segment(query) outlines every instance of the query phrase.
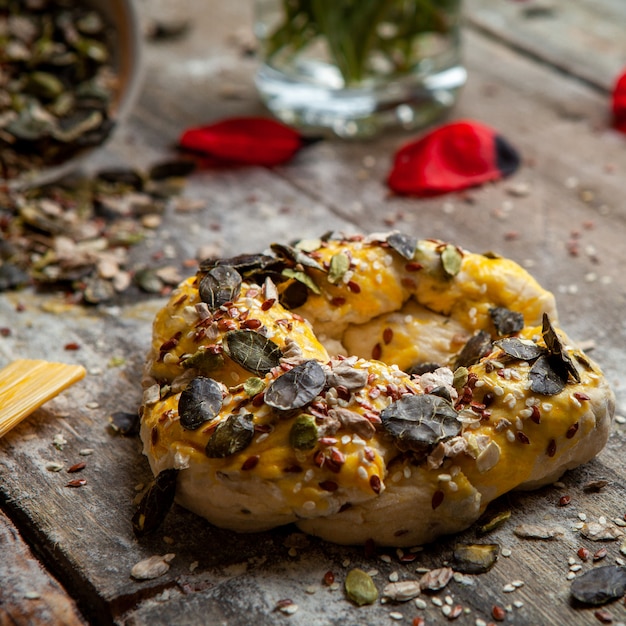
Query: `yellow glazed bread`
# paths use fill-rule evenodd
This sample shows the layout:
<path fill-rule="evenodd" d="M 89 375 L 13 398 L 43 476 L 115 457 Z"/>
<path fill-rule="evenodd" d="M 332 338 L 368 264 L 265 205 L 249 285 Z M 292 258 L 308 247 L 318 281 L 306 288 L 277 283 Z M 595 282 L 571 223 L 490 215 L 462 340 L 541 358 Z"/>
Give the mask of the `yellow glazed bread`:
<path fill-rule="evenodd" d="M 422 240 L 396 232 L 366 236 L 329 235 L 290 246 L 275 244 L 269 253 L 204 261 L 196 275 L 182 282 L 156 317 L 145 373 L 141 436 L 154 475 L 170 477 L 177 502 L 218 526 L 248 533 L 294 522 L 303 530 L 336 543 L 357 544 L 372 540 L 381 545 L 400 546 L 417 545 L 470 526 L 493 499 L 515 488 L 534 488 L 556 480 L 563 472 L 593 458 L 606 442 L 614 407 L 613 394 L 601 371 L 559 328 L 554 298 L 517 264 L 499 256 L 474 254 L 442 241 Z"/>

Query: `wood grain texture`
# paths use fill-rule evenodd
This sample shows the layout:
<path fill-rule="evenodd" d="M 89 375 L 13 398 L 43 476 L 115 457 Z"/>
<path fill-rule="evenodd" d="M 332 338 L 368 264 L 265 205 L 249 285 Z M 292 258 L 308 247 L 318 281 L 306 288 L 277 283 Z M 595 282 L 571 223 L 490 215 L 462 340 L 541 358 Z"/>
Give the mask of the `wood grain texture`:
<path fill-rule="evenodd" d="M 0 562 L 0 619 L 1 626 L 82 626 L 86 624 L 73 601 L 54 578 L 44 569 L 23 540 L 18 530 L 0 510 L 0 548 L 2 555 Z"/>
<path fill-rule="evenodd" d="M 465 12 L 468 23 L 485 33 L 502 41 L 527 55 L 551 65 L 558 70 L 583 80 L 601 90 L 610 90 L 626 65 L 626 42 L 623 36 L 623 27 L 626 22 L 626 5 L 618 0 L 581 0 L 574 2 L 563 0 L 516 2 L 499 2 L 496 8 L 491 0 L 465 0 Z"/>
<path fill-rule="evenodd" d="M 470 626 L 479 618 L 489 622 L 493 604 L 509 607 L 505 623 L 524 625 L 596 624 L 592 611 L 571 606 L 567 562 L 582 544 L 592 552 L 607 547 L 604 561 L 581 563 L 584 570 L 621 559 L 620 540 L 599 544 L 580 537 L 580 513 L 592 521 L 622 519 L 626 511 L 623 481 L 624 425 L 616 424 L 608 444 L 596 460 L 564 476 L 562 484 L 531 493 L 514 493 L 493 504 L 488 513 L 511 509 L 511 521 L 483 538 L 475 528 L 426 548 L 411 564 L 401 563 L 394 550 L 368 557 L 362 549 L 329 545 L 288 528 L 244 537 L 216 529 L 177 506 L 156 535 L 138 541 L 132 534 L 130 520 L 139 486 L 150 478 L 139 440 L 114 435 L 107 419 L 115 411 L 135 411 L 139 405 L 141 366 L 149 344 L 151 321 L 162 300 L 86 309 L 62 306 L 56 297 L 25 292 L 0 295 L 0 325 L 11 328 L 10 336 L 0 338 L 0 367 L 16 357 L 68 361 L 64 345 L 77 343 L 71 359 L 87 368 L 87 378 L 46 405 L 0 441 L 0 504 L 93 624 L 157 625 L 211 623 L 237 626 L 286 622 L 294 626 L 393 623 L 390 612 L 401 612 L 405 624 L 420 614 L 430 623 L 448 623 L 427 595 L 427 606 L 378 604 L 358 609 L 345 599 L 341 584 L 351 566 L 379 572 L 373 577 L 380 590 L 394 572 L 403 580 L 420 576 L 416 569 L 445 566 L 456 542 L 494 541 L 511 550 L 489 573 L 451 584 L 437 596 L 469 609 L 455 623 Z M 467 1 L 471 28 L 466 31 L 465 52 L 470 77 L 453 118 L 473 118 L 492 125 L 520 150 L 525 162 L 514 178 L 463 194 L 427 200 L 390 197 L 385 180 L 394 150 L 409 138 L 395 132 L 368 142 L 323 141 L 303 150 L 293 162 L 279 168 L 205 169 L 189 179 L 184 193 L 204 206 L 190 215 L 168 210 L 156 235 L 130 251 L 135 261 L 150 264 L 163 248 L 174 252 L 168 262 L 180 264 L 207 249 L 226 255 L 260 251 L 272 242 L 319 235 L 330 229 L 377 231 L 395 227 L 419 236 L 444 238 L 477 252 L 492 250 L 525 264 L 557 296 L 562 324 L 574 338 L 595 342 L 594 356 L 603 366 L 616 391 L 620 413 L 626 405 L 623 308 L 626 295 L 623 182 L 626 171 L 626 140 L 609 129 L 606 87 L 622 53 L 615 46 L 578 64 L 582 40 L 567 35 L 572 24 L 588 24 L 587 33 L 613 31 L 622 4 L 616 1 L 570 3 L 554 3 L 560 17 L 552 39 L 540 35 L 538 18 L 522 21 L 517 12 L 528 3 Z M 86 170 L 110 164 L 144 167 L 175 154 L 174 143 L 183 128 L 231 115 L 263 113 L 252 82 L 256 62 L 233 43 L 242 30 L 250 29 L 251 3 L 189 0 L 194 23 L 185 38 L 146 45 L 144 86 L 135 112 L 107 148 L 90 158 Z M 137 582 L 130 578 L 131 566 L 150 555 L 175 553 L 169 572 L 153 581 Z M 555 541 L 519 539 L 512 530 L 522 522 L 564 527 L 564 535 Z M 288 618 L 275 609 L 287 597 L 300 608 Z M 587 493 L 582 487 L 593 478 L 609 481 L 600 493 Z M 618 602 L 608 607 L 617 622 L 626 620 L 626 606 Z M 339 588 L 328 588 L 321 581 L 326 571 L 334 571 Z M 82 460 L 87 465 L 79 475 L 67 474 L 67 468 Z M 525 584 L 510 594 L 503 587 L 516 579 Z M 87 481 L 80 489 L 66 486 L 77 475 Z M 564 493 L 573 497 L 570 506 L 557 506 Z M 524 183 L 527 195 L 514 195 L 513 187 Z M 64 466 L 58 473 L 46 469 L 51 461 Z M 569 75 L 554 70 L 567 62 Z"/>

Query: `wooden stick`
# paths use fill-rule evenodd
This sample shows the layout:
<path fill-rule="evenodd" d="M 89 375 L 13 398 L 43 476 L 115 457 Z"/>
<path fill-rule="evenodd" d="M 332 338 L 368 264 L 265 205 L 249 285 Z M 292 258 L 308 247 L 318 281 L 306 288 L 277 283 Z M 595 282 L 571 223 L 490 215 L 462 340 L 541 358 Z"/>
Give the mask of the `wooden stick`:
<path fill-rule="evenodd" d="M 50 362 L 42 360 L 33 360 L 21 359 L 13 362 L 0 371 L 0 438 L 39 407 L 85 376 L 86 372 L 82 366 Z"/>

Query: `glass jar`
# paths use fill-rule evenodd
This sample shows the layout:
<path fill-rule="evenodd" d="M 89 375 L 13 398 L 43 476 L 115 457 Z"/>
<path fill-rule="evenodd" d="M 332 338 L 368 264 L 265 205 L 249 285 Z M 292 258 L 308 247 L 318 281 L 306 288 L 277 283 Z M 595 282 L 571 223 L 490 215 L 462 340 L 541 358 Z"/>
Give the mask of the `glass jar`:
<path fill-rule="evenodd" d="M 256 77 L 257 88 L 265 104 L 277 118 L 310 134 L 328 131 L 343 137 L 365 137 L 374 135 L 389 127 L 418 128 L 436 120 L 453 106 L 466 79 L 466 72 L 461 62 L 460 47 L 461 0 L 256 0 L 255 31 L 260 46 L 261 64 Z"/>

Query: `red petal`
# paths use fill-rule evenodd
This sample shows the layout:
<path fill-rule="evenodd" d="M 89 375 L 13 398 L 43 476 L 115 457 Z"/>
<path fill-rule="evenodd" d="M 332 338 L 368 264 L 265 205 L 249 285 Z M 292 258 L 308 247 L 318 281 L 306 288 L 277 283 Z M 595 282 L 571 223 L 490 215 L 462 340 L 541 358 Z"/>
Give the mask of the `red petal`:
<path fill-rule="evenodd" d="M 188 129 L 182 134 L 179 143 L 182 148 L 206 154 L 226 161 L 247 164 L 271 166 L 288 161 L 304 145 L 301 136 L 294 130 L 279 122 L 265 118 L 230 118 L 210 125 Z"/>
<path fill-rule="evenodd" d="M 617 79 L 612 96 L 612 101 L 613 123 L 614 128 L 622 132 L 626 133 L 626 72 Z"/>
<path fill-rule="evenodd" d="M 502 178 L 516 170 L 519 165 L 519 157 L 515 149 L 493 130 L 487 126 L 471 121 L 459 121 L 439 127 L 426 135 L 403 146 L 396 154 L 393 167 L 388 179 L 388 186 L 397 193 L 416 195 L 422 197 L 434 196 L 460 190 Z"/>

